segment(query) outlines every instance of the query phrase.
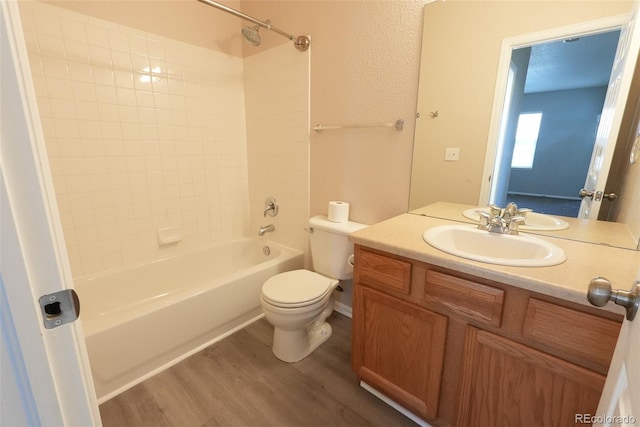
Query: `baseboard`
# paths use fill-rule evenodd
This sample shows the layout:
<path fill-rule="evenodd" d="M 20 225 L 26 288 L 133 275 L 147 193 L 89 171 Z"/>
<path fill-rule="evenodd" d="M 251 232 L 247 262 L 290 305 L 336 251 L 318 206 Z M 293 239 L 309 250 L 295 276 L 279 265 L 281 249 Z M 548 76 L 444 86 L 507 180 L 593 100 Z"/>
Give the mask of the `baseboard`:
<path fill-rule="evenodd" d="M 346 316 L 350 318 L 352 318 L 352 307 L 337 301 L 334 304 L 334 311 L 335 311 Z"/>

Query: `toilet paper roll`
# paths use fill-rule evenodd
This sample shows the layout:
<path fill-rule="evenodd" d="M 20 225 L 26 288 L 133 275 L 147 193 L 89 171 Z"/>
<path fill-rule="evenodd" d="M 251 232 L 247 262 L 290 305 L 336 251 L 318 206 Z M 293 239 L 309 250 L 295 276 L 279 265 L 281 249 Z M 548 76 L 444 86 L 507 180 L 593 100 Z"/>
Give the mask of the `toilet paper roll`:
<path fill-rule="evenodd" d="M 334 222 L 339 223 L 343 223 L 348 221 L 349 217 L 349 203 L 341 201 L 330 201 L 328 207 L 328 220 Z"/>

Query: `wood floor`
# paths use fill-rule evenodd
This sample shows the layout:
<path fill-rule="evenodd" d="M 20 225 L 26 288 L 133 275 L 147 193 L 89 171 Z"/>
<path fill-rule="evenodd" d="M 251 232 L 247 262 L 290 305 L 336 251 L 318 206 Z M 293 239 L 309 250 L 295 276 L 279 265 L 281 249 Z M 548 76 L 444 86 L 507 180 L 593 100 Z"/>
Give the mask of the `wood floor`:
<path fill-rule="evenodd" d="M 328 320 L 334 329 L 332 337 L 304 360 L 293 364 L 281 362 L 271 353 L 272 327 L 263 319 L 213 345 L 101 405 L 100 411 L 104 427 L 117 426 L 178 426 L 182 427 L 201 426 L 279 426 L 415 426 L 415 424 L 361 388 L 350 368 L 350 346 L 351 320 L 335 312 Z"/>

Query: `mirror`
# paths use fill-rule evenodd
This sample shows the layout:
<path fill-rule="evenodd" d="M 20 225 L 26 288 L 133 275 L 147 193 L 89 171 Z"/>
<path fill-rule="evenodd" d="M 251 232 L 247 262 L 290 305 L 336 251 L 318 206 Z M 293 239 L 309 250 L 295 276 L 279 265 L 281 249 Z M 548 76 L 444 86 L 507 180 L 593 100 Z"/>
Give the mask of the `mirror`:
<path fill-rule="evenodd" d="M 472 220 L 442 207 L 456 204 L 468 208 L 486 205 L 489 201 L 487 188 L 491 187 L 491 181 L 484 179 L 494 174 L 485 170 L 485 154 L 495 156 L 497 151 L 491 149 L 490 144 L 497 145 L 497 136 L 491 142 L 492 127 L 499 127 L 491 121 L 496 117 L 494 99 L 505 95 L 506 78 L 501 80 L 498 69 L 504 56 L 502 42 L 527 34 L 550 32 L 555 34 L 555 41 L 570 38 L 573 34 L 567 32 L 567 37 L 559 37 L 557 32 L 580 27 L 588 22 L 592 33 L 602 33 L 620 28 L 631 9 L 630 3 L 600 1 L 590 2 L 548 2 L 534 1 L 512 2 L 480 2 L 450 0 L 425 5 L 422 56 L 418 102 L 419 117 L 416 126 L 409 206 L 409 212 L 463 221 Z M 552 236 L 635 249 L 638 245 L 636 237 L 625 223 L 567 218 L 572 227 L 563 231 L 534 231 Z M 627 129 L 620 128 L 621 154 L 623 157 L 630 123 L 626 123 Z M 444 160 L 448 149 L 457 149 L 459 154 L 454 161 Z M 597 126 L 593 123 L 589 126 L 592 133 Z M 556 216 L 563 211 L 549 211 Z M 492 165 L 496 158 L 490 157 Z"/>

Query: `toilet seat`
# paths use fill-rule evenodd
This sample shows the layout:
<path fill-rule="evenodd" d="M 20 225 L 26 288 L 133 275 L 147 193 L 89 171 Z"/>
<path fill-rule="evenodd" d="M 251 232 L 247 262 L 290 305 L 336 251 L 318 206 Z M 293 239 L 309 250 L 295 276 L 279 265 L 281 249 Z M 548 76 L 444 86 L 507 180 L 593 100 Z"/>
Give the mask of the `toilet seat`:
<path fill-rule="evenodd" d="M 326 277 L 317 273 L 306 270 L 294 270 L 275 275 L 267 280 L 262 287 L 262 297 L 264 301 L 274 306 L 285 308 L 294 308 L 308 306 L 316 303 L 320 301 L 332 292 L 337 282 L 337 280 Z"/>

